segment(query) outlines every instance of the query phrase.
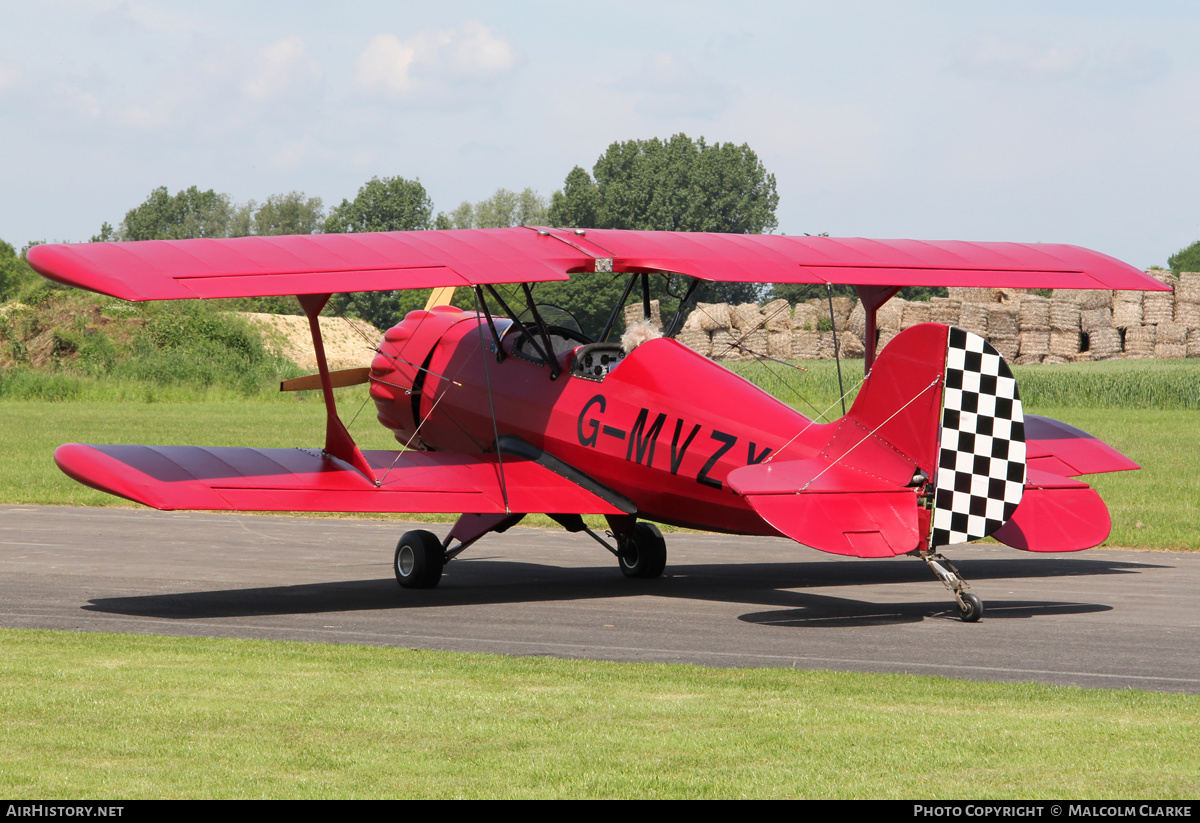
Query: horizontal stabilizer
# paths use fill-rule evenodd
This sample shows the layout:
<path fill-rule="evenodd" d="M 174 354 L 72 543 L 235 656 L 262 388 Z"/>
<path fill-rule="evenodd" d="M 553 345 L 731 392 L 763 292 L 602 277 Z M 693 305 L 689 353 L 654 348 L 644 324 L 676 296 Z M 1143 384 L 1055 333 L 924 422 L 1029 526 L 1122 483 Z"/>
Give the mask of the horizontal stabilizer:
<path fill-rule="evenodd" d="M 1037 552 L 1062 552 L 1083 550 L 1101 544 L 1111 531 L 1111 520 L 1106 506 L 1097 492 L 1084 483 L 1030 467 L 1021 504 L 1005 525 L 993 533 L 993 537 L 1014 548 Z"/>
<path fill-rule="evenodd" d="M 1139 469 L 1138 465 L 1113 447 L 1084 431 L 1052 418 L 1034 415 L 1025 415 L 1025 426 L 1027 449 L 1027 464 L 1030 468 L 1070 477 L 1089 474 Z"/>
<path fill-rule="evenodd" d="M 163 510 L 296 511 L 501 513 L 507 511 L 571 514 L 624 514 L 622 510 L 547 468 L 524 458 L 504 457 L 503 480 L 494 456 L 469 456 L 435 452 L 369 450 L 363 453 L 374 474 L 383 480 L 378 488 L 347 463 L 314 449 L 209 448 L 190 446 L 99 445 L 69 444 L 57 448 L 54 461 L 69 477 L 94 488 Z"/>
<path fill-rule="evenodd" d="M 783 535 L 812 548 L 835 554 L 863 557 L 886 557 L 908 553 L 920 544 L 915 489 L 895 485 L 843 465 L 816 458 L 746 466 L 731 472 L 728 477 L 729 486 L 742 496 L 764 520 Z"/>

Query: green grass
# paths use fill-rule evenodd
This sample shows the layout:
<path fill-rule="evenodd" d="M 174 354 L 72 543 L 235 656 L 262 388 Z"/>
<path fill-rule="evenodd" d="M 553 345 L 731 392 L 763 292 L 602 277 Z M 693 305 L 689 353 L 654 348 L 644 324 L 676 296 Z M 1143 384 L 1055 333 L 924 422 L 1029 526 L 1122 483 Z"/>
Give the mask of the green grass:
<path fill-rule="evenodd" d="M 1200 697 L 1014 684 L 979 684 L 939 678 L 763 669 L 746 670 L 458 654 L 353 646 L 9 630 L 0 634 L 0 793 L 11 798 L 603 797 L 1190 798 L 1200 792 Z"/>

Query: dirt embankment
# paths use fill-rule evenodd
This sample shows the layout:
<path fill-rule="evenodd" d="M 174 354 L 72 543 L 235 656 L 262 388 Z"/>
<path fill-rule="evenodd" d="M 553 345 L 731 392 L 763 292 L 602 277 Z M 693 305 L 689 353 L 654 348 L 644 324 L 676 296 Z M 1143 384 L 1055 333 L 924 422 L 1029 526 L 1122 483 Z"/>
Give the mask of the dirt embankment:
<path fill-rule="evenodd" d="M 320 322 L 323 343 L 330 369 L 338 369 L 360 367 L 369 365 L 375 349 L 384 333 L 364 321 L 322 316 Z M 266 345 L 306 369 L 316 370 L 316 362 L 307 318 L 299 315 L 281 315 L 245 312 L 238 314 L 253 327 L 260 330 Z"/>

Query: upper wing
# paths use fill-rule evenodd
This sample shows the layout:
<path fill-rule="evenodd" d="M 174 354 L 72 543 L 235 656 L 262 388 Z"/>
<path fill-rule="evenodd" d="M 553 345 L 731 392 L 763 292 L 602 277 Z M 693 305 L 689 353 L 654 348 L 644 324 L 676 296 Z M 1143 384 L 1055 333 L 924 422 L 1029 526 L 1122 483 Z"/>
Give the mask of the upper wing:
<path fill-rule="evenodd" d="M 989 286 L 1145 290 L 1167 290 L 1166 286 L 1112 257 L 1075 246 L 1046 244 L 946 242 L 643 231 L 538 229 L 518 227 L 510 229 L 368 233 L 34 246 L 27 255 L 31 266 L 52 280 L 131 300 L 264 296 L 561 280 L 576 272 L 675 272 L 707 280 L 743 282 L 836 283 L 871 286 Z"/>
<path fill-rule="evenodd" d="M 549 512 L 560 514 L 629 514 L 637 510 L 630 501 L 608 490 L 582 476 L 575 482 L 555 472 L 556 464 L 513 456 L 503 458 L 503 472 L 495 459 L 443 453 L 376 451 L 363 452 L 369 466 L 382 481 L 377 487 L 346 462 L 317 450 L 67 444 L 56 449 L 55 461 L 68 476 L 94 488 L 163 510 L 192 509 L 246 511 L 444 512 L 458 513 Z"/>

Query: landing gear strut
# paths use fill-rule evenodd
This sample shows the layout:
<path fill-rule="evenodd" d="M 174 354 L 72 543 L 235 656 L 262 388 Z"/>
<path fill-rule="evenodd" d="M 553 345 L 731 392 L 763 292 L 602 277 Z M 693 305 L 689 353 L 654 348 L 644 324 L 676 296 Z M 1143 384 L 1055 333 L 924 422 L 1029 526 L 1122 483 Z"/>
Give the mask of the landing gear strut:
<path fill-rule="evenodd" d="M 953 592 L 962 622 L 973 623 L 979 620 L 983 612 L 983 604 L 978 596 L 968 591 L 969 586 L 952 563 L 939 553 L 931 551 L 919 551 L 919 556 L 924 560 L 934 574 Z"/>

